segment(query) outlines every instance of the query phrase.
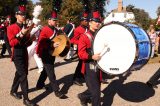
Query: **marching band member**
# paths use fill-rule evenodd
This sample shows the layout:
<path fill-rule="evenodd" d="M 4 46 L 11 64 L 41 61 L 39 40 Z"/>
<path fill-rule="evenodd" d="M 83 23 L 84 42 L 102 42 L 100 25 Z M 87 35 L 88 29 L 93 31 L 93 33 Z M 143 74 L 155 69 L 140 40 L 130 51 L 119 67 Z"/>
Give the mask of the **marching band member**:
<path fill-rule="evenodd" d="M 8 15 L 6 19 L 7 20 L 3 20 L 3 24 L 2 22 L 0 26 L 1 35 L 3 38 L 2 42 L 3 40 L 3 42 L 1 54 L 1 57 L 6 57 L 4 55 L 6 51 L 6 48 L 9 54 L 10 57 L 12 53 L 11 52 L 11 48 L 9 44 L 8 38 L 6 32 L 7 34 L 7 28 L 10 24 L 11 20 L 10 18 L 12 18 Z"/>
<path fill-rule="evenodd" d="M 86 31 L 87 33 L 88 27 L 88 11 L 86 8 L 85 11 L 81 14 L 80 19 L 80 25 L 79 26 L 75 28 L 73 38 L 72 36 L 71 42 L 73 45 L 74 46 L 78 46 L 80 36 L 82 36 Z M 83 83 L 82 85 L 81 79 L 84 79 L 84 77 L 82 73 L 81 74 L 82 61 L 83 60 L 79 59 L 78 64 L 75 71 L 73 78 L 73 84 L 80 85 L 78 86 L 83 86 Z"/>
<path fill-rule="evenodd" d="M 41 11 L 42 13 L 43 8 L 40 7 L 42 6 L 37 5 L 34 9 L 33 16 L 34 16 L 33 20 L 34 26 L 31 32 L 30 31 L 30 35 L 32 39 L 30 40 L 33 40 L 32 44 L 27 48 L 29 57 L 29 61 L 33 55 L 34 57 L 34 58 L 38 67 L 39 71 L 38 69 L 38 73 L 42 72 L 43 70 L 43 64 L 41 58 L 37 55 L 36 51 L 37 45 L 38 40 L 41 29 L 42 26 L 40 24 L 41 20 L 37 18 L 39 17 L 36 15 L 40 15 Z"/>
<path fill-rule="evenodd" d="M 160 67 L 150 78 L 146 83 L 148 87 L 157 88 L 158 88 L 156 84 L 156 81 L 157 83 L 159 78 L 160 80 Z"/>
<path fill-rule="evenodd" d="M 67 21 L 67 23 L 63 30 L 65 33 L 69 38 L 70 40 L 73 36 L 73 34 L 75 27 L 75 26 L 72 21 L 74 20 L 71 18 Z M 73 57 L 73 53 L 74 51 L 72 43 L 69 51 L 65 59 L 63 60 L 71 60 Z"/>
<path fill-rule="evenodd" d="M 60 98 L 64 96 L 65 95 L 58 90 L 60 89 L 56 80 L 56 78 L 54 68 L 55 56 L 53 56 L 49 53 L 51 49 L 53 49 L 59 46 L 59 42 L 52 42 L 52 39 L 56 36 L 57 36 L 58 29 L 57 31 L 56 26 L 56 24 L 58 19 L 57 17 L 57 13 L 55 9 L 48 18 L 48 26 L 44 26 L 41 31 L 39 38 L 37 50 L 37 54 L 41 57 L 44 67 L 44 70 L 42 71 L 36 86 L 37 89 L 41 89 L 44 88 L 45 84 L 44 83 L 47 77 L 48 76 L 50 83 L 50 84 L 52 88 L 55 93 L 56 96 Z"/>
<path fill-rule="evenodd" d="M 150 78 L 146 83 L 148 87 L 157 88 L 159 88 L 156 86 L 156 82 L 158 81 L 159 78 L 160 80 L 160 67 Z M 156 26 L 157 25 L 160 25 L 160 17 L 159 15 L 157 22 Z"/>
<path fill-rule="evenodd" d="M 85 92 L 78 94 L 78 98 L 80 99 L 82 106 L 87 106 L 87 102 L 91 99 L 92 106 L 100 106 L 100 93 L 101 95 L 100 88 L 100 72 L 96 67 L 95 61 L 99 60 L 101 58 L 100 53 L 98 54 L 93 54 L 92 48 L 92 44 L 94 39 L 95 32 L 100 26 L 100 15 L 98 11 L 94 11 L 90 14 L 92 15 L 89 22 L 89 30 L 80 37 L 78 45 L 78 54 L 80 58 L 82 61 L 82 73 L 84 74 L 85 78 L 86 84 L 88 88 Z"/>
<path fill-rule="evenodd" d="M 33 103 L 29 100 L 28 95 L 28 82 L 27 78 L 28 72 L 28 55 L 27 48 L 30 44 L 29 42 L 28 44 L 24 43 L 28 40 L 29 40 L 29 35 L 27 35 L 27 33 L 29 29 L 27 26 L 27 28 L 23 26 L 23 23 L 26 19 L 26 11 L 25 6 L 20 6 L 16 8 L 16 11 L 15 16 L 17 20 L 17 22 L 11 25 L 7 28 L 7 34 L 9 41 L 10 44 L 12 48 L 12 59 L 15 65 L 16 69 L 15 75 L 12 86 L 10 93 L 10 95 L 17 99 L 22 99 L 21 95 L 17 93 L 19 85 L 20 85 L 22 92 L 23 97 L 23 101 L 24 105 L 29 106 L 33 106 L 37 105 Z"/>

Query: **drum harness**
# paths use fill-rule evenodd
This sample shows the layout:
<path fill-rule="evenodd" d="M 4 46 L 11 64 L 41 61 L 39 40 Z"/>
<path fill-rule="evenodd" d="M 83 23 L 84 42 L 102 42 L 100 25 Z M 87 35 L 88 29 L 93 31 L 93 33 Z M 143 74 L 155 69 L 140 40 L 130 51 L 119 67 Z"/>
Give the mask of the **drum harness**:
<path fill-rule="evenodd" d="M 51 40 L 55 37 L 53 36 L 56 36 L 57 32 L 54 28 L 54 32 L 49 39 Z"/>
<path fill-rule="evenodd" d="M 91 62 L 88 62 L 89 65 L 89 69 L 92 70 L 95 72 L 99 71 L 97 69 L 98 68 L 98 65 L 95 60 L 91 61 Z M 90 34 L 86 32 L 84 33 L 89 39 L 91 43 L 91 45 L 93 43 L 93 40 Z M 93 51 L 91 51 L 91 54 L 93 54 Z M 93 45 L 92 45 L 93 46 Z M 91 47 L 92 48 L 92 47 Z"/>
<path fill-rule="evenodd" d="M 72 26 L 72 30 L 69 32 L 68 37 L 70 37 L 74 29 L 75 29 L 75 25 L 71 23 L 70 23 Z"/>

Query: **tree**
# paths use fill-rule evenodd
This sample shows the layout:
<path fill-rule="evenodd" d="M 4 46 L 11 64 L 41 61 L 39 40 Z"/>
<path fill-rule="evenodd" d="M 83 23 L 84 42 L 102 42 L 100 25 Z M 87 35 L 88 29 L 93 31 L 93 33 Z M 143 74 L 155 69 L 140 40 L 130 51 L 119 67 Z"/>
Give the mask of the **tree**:
<path fill-rule="evenodd" d="M 69 0 L 67 0 L 63 1 L 63 2 L 60 12 L 61 13 L 60 18 L 61 18 L 60 23 L 61 25 L 65 25 L 67 20 L 71 18 L 73 18 L 73 20 L 75 23 L 76 24 L 80 23 L 79 22 L 79 15 L 82 11 L 83 6 L 81 2 L 81 0 L 71 0 L 73 1 Z"/>
<path fill-rule="evenodd" d="M 67 20 L 67 19 L 72 18 L 73 18 L 75 23 L 77 24 L 79 23 L 79 19 L 78 19 L 79 14 L 83 11 L 83 7 L 86 2 L 88 6 L 89 5 L 90 10 L 95 7 L 95 5 L 96 3 L 99 7 L 100 13 L 101 11 L 101 16 L 103 16 L 104 10 L 104 8 L 103 8 L 106 2 L 108 3 L 109 0 L 40 0 L 41 4 L 43 8 L 42 16 L 41 17 L 43 22 L 46 18 L 45 18 L 52 10 L 55 2 L 59 1 L 59 4 L 54 6 L 58 6 L 58 10 L 61 10 L 59 11 L 58 12 L 60 21 L 59 19 L 60 26 L 61 25 L 65 25 Z"/>
<path fill-rule="evenodd" d="M 13 12 L 14 8 L 16 5 L 18 1 L 19 0 L 1 0 L 0 3 L 0 16 L 6 16 L 10 14 L 13 14 L 14 12 L 14 10 Z"/>
<path fill-rule="evenodd" d="M 160 5 L 157 9 L 156 14 L 157 12 L 157 16 L 159 16 L 160 14 Z"/>
<path fill-rule="evenodd" d="M 146 30 L 147 30 L 149 26 L 151 23 L 151 19 L 148 13 L 146 12 L 145 11 L 145 10 L 137 8 L 136 8 L 132 5 L 128 5 L 126 9 L 128 12 L 133 12 L 135 16 L 135 19 L 136 23 L 135 24 L 139 25 L 141 27 Z"/>
<path fill-rule="evenodd" d="M 160 5 L 157 9 L 156 14 L 157 12 L 157 17 L 155 22 L 156 24 L 158 20 L 158 16 L 160 16 Z M 156 25 L 155 29 L 156 27 L 156 30 L 160 30 L 160 25 L 158 25 L 160 24 Z"/>
<path fill-rule="evenodd" d="M 27 11 L 27 18 L 29 18 L 33 17 L 32 13 L 33 13 L 34 6 L 32 1 L 30 0 L 28 0 L 26 7 Z"/>
<path fill-rule="evenodd" d="M 19 2 L 19 0 L 2 0 L 4 1 L 1 0 L 0 3 L 0 16 L 6 17 L 7 15 L 11 15 L 12 24 L 14 21 L 15 23 L 15 17 L 14 19 L 15 12 L 16 11 L 14 11 L 16 6 L 18 6 Z M 29 4 L 27 7 L 27 13 L 31 18 L 31 14 L 33 5 L 31 0 L 28 0 L 28 4 Z"/>

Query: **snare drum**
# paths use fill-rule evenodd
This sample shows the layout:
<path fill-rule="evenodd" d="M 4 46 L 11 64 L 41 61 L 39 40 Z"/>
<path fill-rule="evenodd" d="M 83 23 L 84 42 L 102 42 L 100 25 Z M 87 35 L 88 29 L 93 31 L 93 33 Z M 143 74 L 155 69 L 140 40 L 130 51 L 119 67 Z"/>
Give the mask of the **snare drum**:
<path fill-rule="evenodd" d="M 151 43 L 149 37 L 145 31 L 141 28 L 136 25 L 132 24 L 128 24 L 116 22 L 111 22 L 113 23 L 106 24 L 101 27 L 97 32 L 93 43 L 93 48 L 94 54 L 99 53 L 101 53 L 102 56 L 100 60 L 98 61 L 97 62 L 99 68 L 106 73 L 117 75 L 117 74 L 121 74 L 127 71 L 128 70 L 139 69 L 143 67 L 148 61 L 150 57 L 151 53 Z"/>

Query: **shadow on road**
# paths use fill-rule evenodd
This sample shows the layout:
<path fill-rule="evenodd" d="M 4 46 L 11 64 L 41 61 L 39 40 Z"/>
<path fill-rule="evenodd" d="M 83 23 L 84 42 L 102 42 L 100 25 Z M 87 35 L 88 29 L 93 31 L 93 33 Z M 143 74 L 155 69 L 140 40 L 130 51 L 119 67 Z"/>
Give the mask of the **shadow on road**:
<path fill-rule="evenodd" d="M 62 78 L 58 80 L 58 84 L 61 85 L 59 84 L 63 84 L 63 87 L 61 88 L 61 92 L 65 94 L 67 94 L 69 89 L 73 84 L 72 80 L 73 78 L 73 74 L 72 74 L 65 76 Z"/>
<path fill-rule="evenodd" d="M 46 97 L 51 93 L 54 91 L 50 89 L 48 90 L 46 90 L 42 93 L 36 97 L 32 99 L 33 104 L 34 103 L 37 103 Z"/>
<path fill-rule="evenodd" d="M 62 88 L 61 87 L 61 92 L 65 94 L 67 94 L 69 89 L 72 85 L 72 82 L 73 74 L 71 74 L 66 76 L 65 76 L 62 78 L 58 80 L 57 80 L 59 85 L 62 84 L 64 84 Z M 53 92 L 53 91 L 49 84 L 48 84 L 44 86 L 48 89 L 46 90 L 42 93 L 36 97 L 32 99 L 33 104 L 34 103 L 38 103 L 39 102 L 46 97 L 51 93 Z M 28 93 L 34 92 L 38 90 L 36 88 L 32 88 L 28 90 Z M 69 97 L 65 96 L 62 98 L 60 99 L 65 99 Z"/>
<path fill-rule="evenodd" d="M 110 106 L 112 105 L 114 96 L 117 94 L 122 98 L 125 100 L 133 102 L 140 102 L 145 100 L 153 96 L 155 93 L 154 89 L 147 87 L 148 86 L 144 83 L 140 82 L 133 81 L 135 82 L 131 82 L 124 84 L 123 84 L 126 79 L 130 74 L 127 75 L 118 77 L 120 78 L 115 80 L 114 80 L 102 91 L 104 95 L 104 97 L 102 99 L 103 105 L 101 106 Z"/>

